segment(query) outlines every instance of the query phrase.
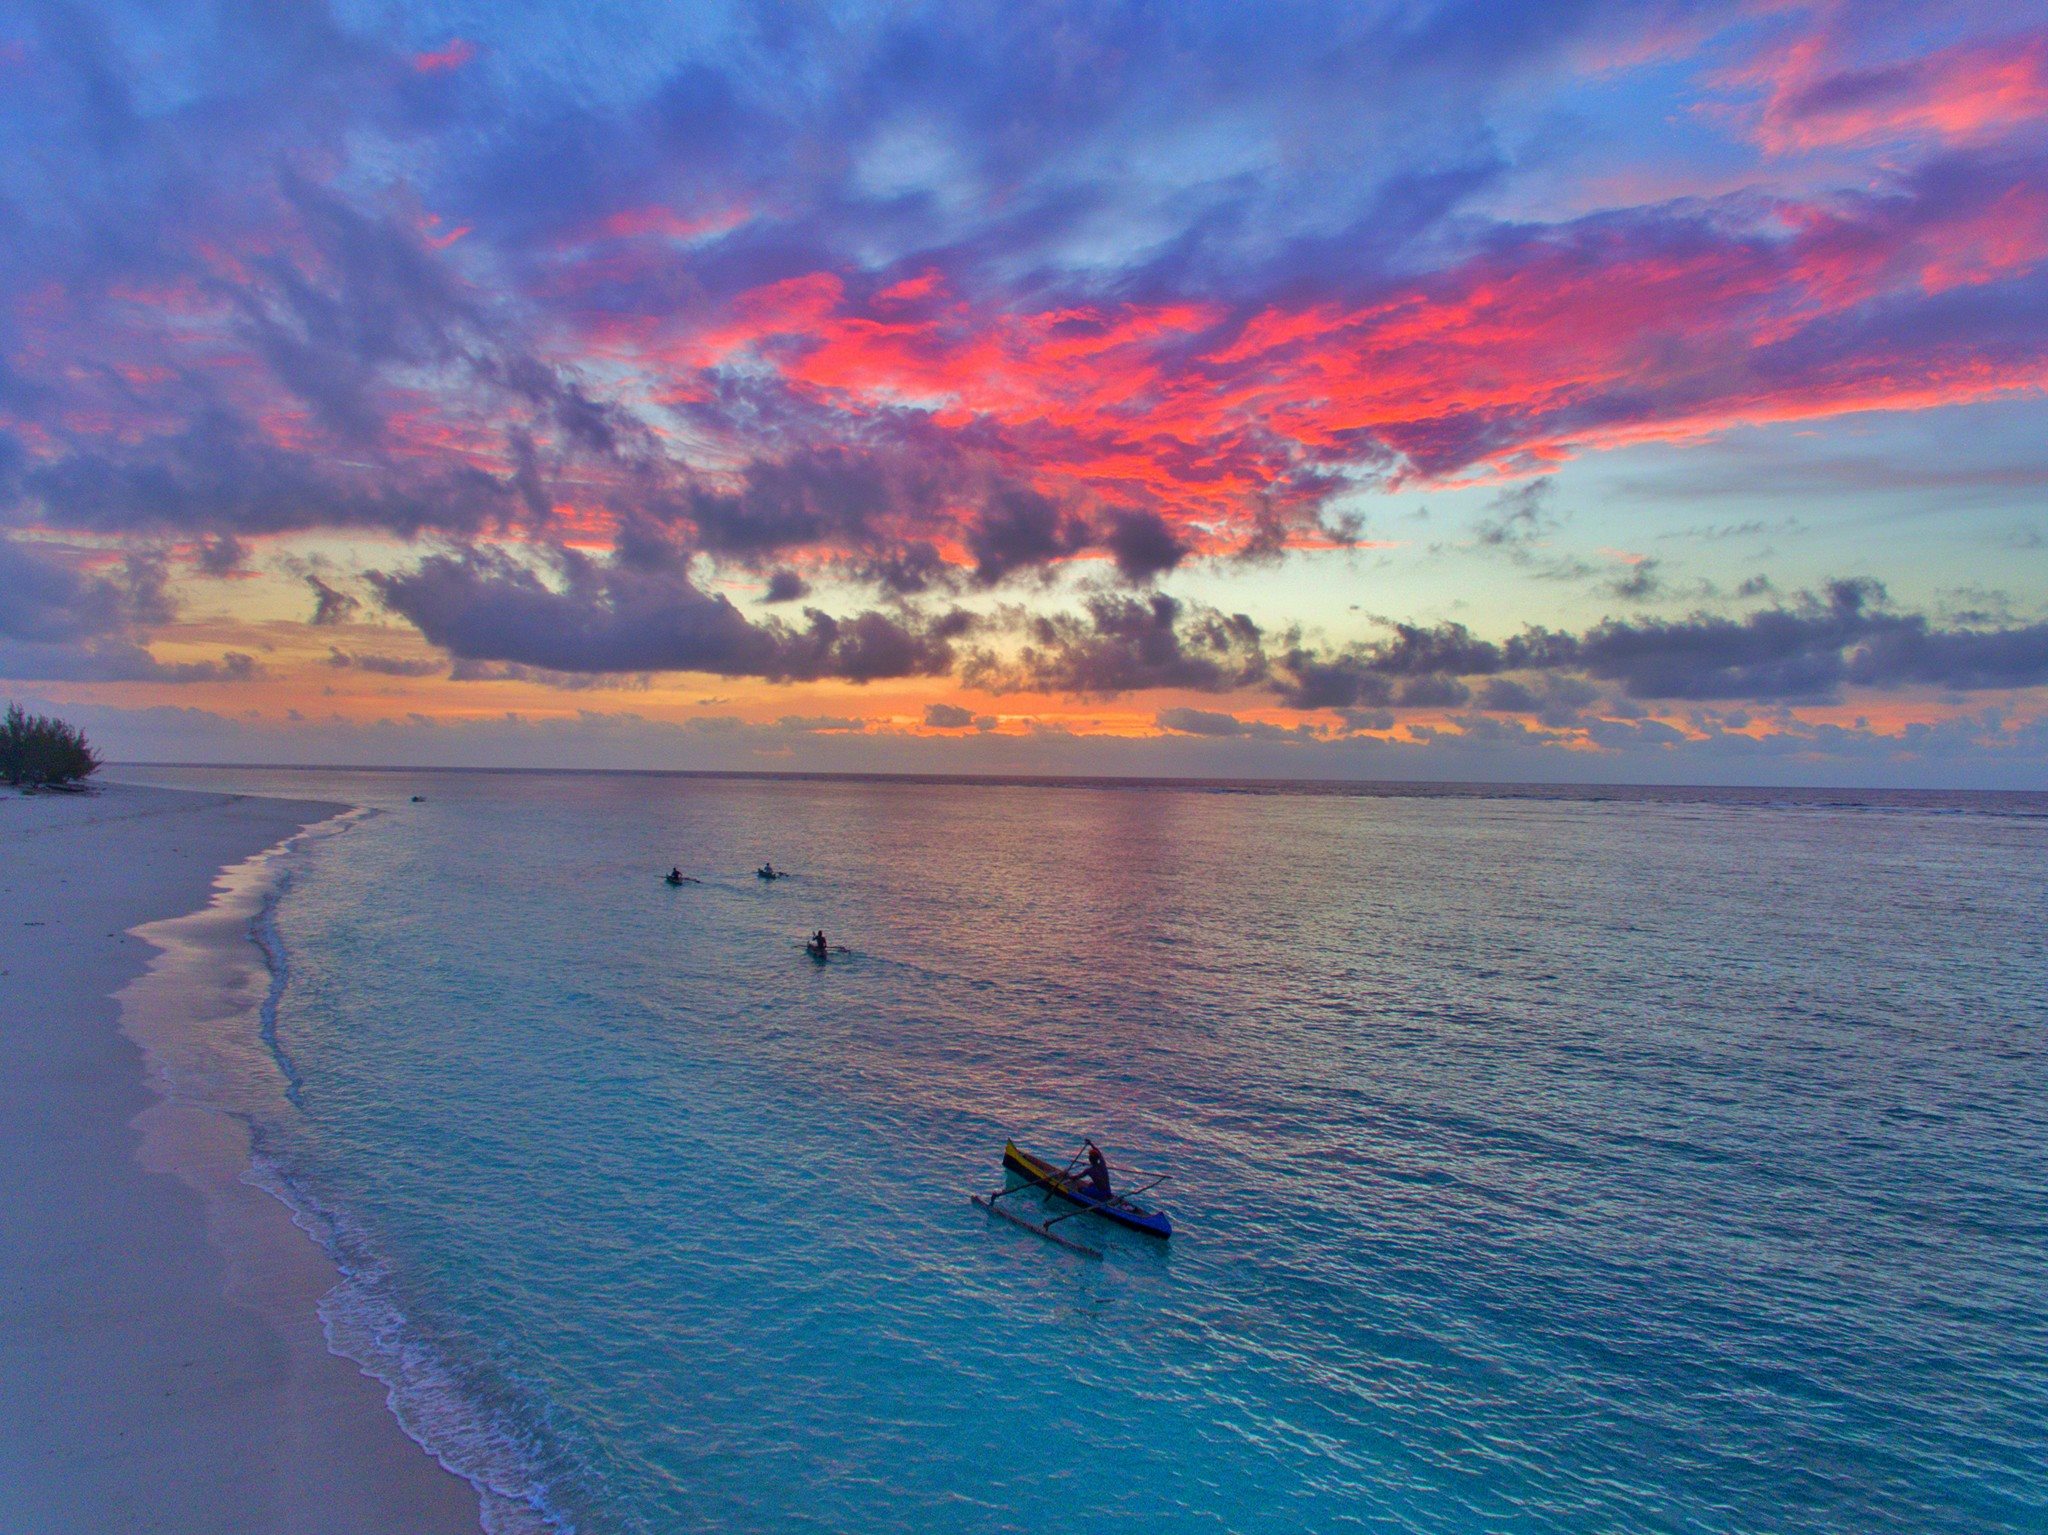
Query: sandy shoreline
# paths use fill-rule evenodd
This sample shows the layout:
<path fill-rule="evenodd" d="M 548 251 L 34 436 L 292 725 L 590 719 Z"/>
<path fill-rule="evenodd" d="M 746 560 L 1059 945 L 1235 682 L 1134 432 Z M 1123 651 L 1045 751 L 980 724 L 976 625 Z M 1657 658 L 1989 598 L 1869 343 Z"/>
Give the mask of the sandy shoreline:
<path fill-rule="evenodd" d="M 101 1530 L 312 1535 L 472 1534 L 480 1528 L 476 1494 L 401 1432 L 380 1385 L 328 1350 L 315 1305 L 340 1276 L 280 1203 L 247 1181 L 248 1135 L 237 1120 L 152 1091 L 142 1050 L 122 1029 L 123 990 L 131 1029 L 162 1026 L 164 1042 L 250 1000 L 208 991 L 248 985 L 249 968 L 199 964 L 207 917 L 165 922 L 209 907 L 220 873 L 345 806 L 111 785 L 89 797 L 0 795 L 0 1166 L 0 1528 L 13 1535 Z M 216 939 L 230 922 L 246 933 L 246 915 L 215 909 Z M 165 949 L 130 930 L 157 922 Z M 171 1058 L 151 1043 L 153 1068 Z"/>

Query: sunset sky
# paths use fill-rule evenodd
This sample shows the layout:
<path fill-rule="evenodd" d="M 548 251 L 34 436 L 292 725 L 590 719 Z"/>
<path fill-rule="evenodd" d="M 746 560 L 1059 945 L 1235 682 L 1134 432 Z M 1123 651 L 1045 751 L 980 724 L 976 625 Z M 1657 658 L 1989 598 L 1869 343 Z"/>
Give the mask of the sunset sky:
<path fill-rule="evenodd" d="M 0 694 L 81 720 L 112 757 L 226 761 L 2026 785 L 2048 778 L 2048 4 L 1534 3 L 939 5 L 29 3 L 0 12 Z"/>

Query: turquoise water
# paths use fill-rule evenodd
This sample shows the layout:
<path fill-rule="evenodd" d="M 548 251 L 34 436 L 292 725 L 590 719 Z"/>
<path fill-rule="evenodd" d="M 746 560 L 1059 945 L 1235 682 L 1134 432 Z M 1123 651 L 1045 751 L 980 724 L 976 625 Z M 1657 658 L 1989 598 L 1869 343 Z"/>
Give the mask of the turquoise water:
<path fill-rule="evenodd" d="M 159 773 L 160 781 L 249 782 L 381 807 L 292 855 L 272 919 L 286 977 L 273 1026 L 296 1086 L 262 1130 L 263 1152 L 354 1276 L 328 1307 L 333 1337 L 393 1383 L 408 1427 L 492 1491 L 495 1528 L 592 1531 L 1972 1531 L 2048 1529 L 2048 800 L 1720 794 L 1366 795 L 597 776 Z M 1090 1264 L 969 1206 L 967 1194 L 996 1187 L 1005 1135 L 1064 1159 L 1087 1132 L 1128 1165 L 1170 1174 L 1171 1245 L 1073 1220 L 1107 1255 Z M 851 953 L 818 966 L 797 945 L 818 926 Z M 796 876 L 770 886 L 750 873 L 767 856 Z M 665 888 L 671 862 L 704 883 Z"/>

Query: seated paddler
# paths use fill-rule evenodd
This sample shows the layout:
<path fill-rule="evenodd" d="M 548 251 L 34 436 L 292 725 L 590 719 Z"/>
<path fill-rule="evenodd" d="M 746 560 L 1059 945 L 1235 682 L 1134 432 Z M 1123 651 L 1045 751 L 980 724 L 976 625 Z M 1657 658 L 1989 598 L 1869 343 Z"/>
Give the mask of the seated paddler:
<path fill-rule="evenodd" d="M 1109 1168 L 1104 1155 L 1091 1139 L 1084 1142 L 1087 1156 L 1087 1165 L 1081 1170 L 1080 1181 L 1082 1188 L 1097 1199 L 1108 1201 L 1113 1198 Z"/>

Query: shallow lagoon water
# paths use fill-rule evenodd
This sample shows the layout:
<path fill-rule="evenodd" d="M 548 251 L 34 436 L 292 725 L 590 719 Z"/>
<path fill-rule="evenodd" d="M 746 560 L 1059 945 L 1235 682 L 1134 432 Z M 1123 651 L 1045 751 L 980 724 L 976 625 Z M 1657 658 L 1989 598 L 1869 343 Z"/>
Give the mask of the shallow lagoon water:
<path fill-rule="evenodd" d="M 274 1040 L 296 1083 L 260 1127 L 265 1158 L 354 1276 L 328 1307 L 332 1335 L 394 1383 L 407 1425 L 484 1484 L 497 1528 L 593 1531 L 1965 1531 L 2048 1528 L 2048 937 L 2048 800 L 2026 796 L 1330 794 L 600 775 L 162 772 L 155 779 L 333 795 L 381 808 L 291 854 L 270 923 L 283 968 Z M 1087 1132 L 1129 1166 L 1170 1173 L 1171 1245 L 1077 1219 L 1107 1257 L 1089 1264 L 969 1206 L 968 1193 L 998 1187 L 1004 1136 L 1064 1158 Z M 798 946 L 818 926 L 852 951 L 820 966 Z M 768 856 L 795 876 L 769 885 L 751 873 Z M 704 883 L 666 888 L 671 863 Z"/>

